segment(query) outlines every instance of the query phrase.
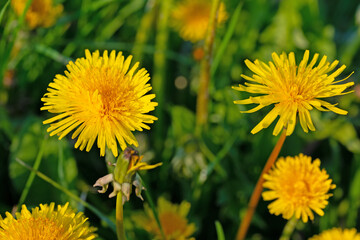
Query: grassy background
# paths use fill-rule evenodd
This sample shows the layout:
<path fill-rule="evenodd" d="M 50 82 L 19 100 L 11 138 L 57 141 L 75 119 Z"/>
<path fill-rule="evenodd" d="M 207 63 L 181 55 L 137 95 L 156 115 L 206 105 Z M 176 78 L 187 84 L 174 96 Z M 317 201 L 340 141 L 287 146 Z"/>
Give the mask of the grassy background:
<path fill-rule="evenodd" d="M 2 215 L 18 203 L 30 172 L 15 161 L 17 157 L 32 166 L 37 156 L 42 159 L 39 170 L 56 181 L 62 186 L 93 205 L 113 222 L 115 214 L 115 200 L 97 193 L 91 186 L 100 177 L 107 173 L 106 161 L 99 157 L 99 150 L 94 148 L 88 153 L 73 149 L 74 141 L 69 138 L 58 141 L 56 137 L 49 137 L 41 122 L 50 115 L 39 110 L 42 105 L 40 99 L 56 74 L 63 74 L 67 61 L 84 56 L 84 50 L 121 50 L 126 55 L 133 54 L 135 59 L 150 72 L 157 96 L 163 99 L 155 112 L 159 118 L 150 131 L 135 134 L 140 144 L 139 150 L 145 159 L 163 163 L 162 167 L 142 174 L 153 199 L 163 195 L 173 202 L 189 201 L 192 205 L 188 220 L 197 224 L 197 230 L 194 236 L 198 239 L 216 239 L 215 221 L 220 221 L 227 239 L 234 239 L 241 216 L 245 213 L 247 203 L 261 170 L 277 139 L 272 134 L 273 125 L 253 136 L 250 132 L 270 108 L 251 114 L 240 114 L 246 107 L 233 104 L 233 100 L 245 98 L 247 94 L 234 91 L 230 88 L 242 81 L 240 74 L 250 74 L 244 63 L 244 59 L 269 61 L 273 52 L 294 51 L 299 62 L 305 49 L 309 49 L 312 57 L 315 52 L 328 56 L 329 61 L 338 60 L 347 66 L 342 78 L 355 71 L 350 80 L 356 83 L 360 75 L 360 6 L 357 0 L 289 0 L 285 1 L 249 0 L 224 0 L 229 17 L 222 28 L 218 29 L 214 44 L 214 57 L 211 68 L 209 122 L 201 136 L 195 136 L 195 116 L 200 64 L 192 56 L 193 49 L 202 45 L 183 41 L 166 21 L 159 19 L 178 1 L 132 0 L 65 0 L 56 2 L 64 4 L 64 12 L 53 27 L 30 30 L 19 19 L 10 6 L 6 7 L 0 26 L 0 66 L 3 74 L 0 88 L 0 211 Z M 298 125 L 293 135 L 287 139 L 280 155 L 285 156 L 303 153 L 322 160 L 322 167 L 326 169 L 337 186 L 323 217 L 316 216 L 314 223 L 298 224 L 292 239 L 305 239 L 326 229 L 334 227 L 360 227 L 359 215 L 360 199 L 360 168 L 359 111 L 360 91 L 332 100 L 350 112 L 347 116 L 338 116 L 330 112 L 311 112 L 317 132 L 305 134 Z M 99 239 L 115 239 L 115 234 L 108 225 L 92 212 L 57 189 L 36 177 L 24 202 L 30 207 L 49 202 L 64 203 L 69 200 L 75 208 L 85 211 L 93 226 L 98 227 Z M 278 239 L 286 221 L 268 213 L 267 204 L 261 200 L 248 233 L 248 239 Z M 126 231 L 129 239 L 151 239 L 144 231 L 130 220 L 132 213 L 143 210 L 143 201 L 133 197 L 125 206 Z M 187 83 L 184 89 L 177 88 L 175 82 L 179 77 Z M 8 54 L 13 44 L 16 54 Z M 4 7 L 7 1 L 1 0 L 0 9 Z"/>

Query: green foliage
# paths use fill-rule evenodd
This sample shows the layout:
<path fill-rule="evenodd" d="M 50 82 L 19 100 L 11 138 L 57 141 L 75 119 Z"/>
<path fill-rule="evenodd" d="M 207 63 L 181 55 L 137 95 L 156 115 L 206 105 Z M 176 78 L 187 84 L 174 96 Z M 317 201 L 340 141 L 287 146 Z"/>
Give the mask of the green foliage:
<path fill-rule="evenodd" d="M 30 172 L 16 162 L 17 158 L 32 166 L 44 140 L 44 151 L 41 164 L 39 170 L 46 175 L 50 176 L 64 187 L 78 194 L 75 187 L 78 173 L 75 159 L 72 155 L 71 148 L 66 140 L 59 141 L 53 137 L 51 138 L 45 137 L 46 131 L 39 118 L 34 117 L 27 118 L 19 132 L 13 139 L 10 149 L 9 164 L 9 173 L 15 193 L 19 194 L 23 191 L 25 184 Z M 49 184 L 40 179 L 36 179 L 32 185 L 26 201 L 27 204 L 34 205 L 44 202 L 49 202 L 61 200 L 63 202 L 71 200 Z"/>
<path fill-rule="evenodd" d="M 55 1 L 63 3 L 64 11 L 54 25 L 48 28 L 28 29 L 24 16 L 16 16 L 10 1 L 0 1 L 0 165 L 0 182 L 0 212 L 2 216 L 18 203 L 30 174 L 30 170 L 19 164 L 17 158 L 33 168 L 36 158 L 41 157 L 39 171 L 54 180 L 60 187 L 55 187 L 36 175 L 26 195 L 25 203 L 29 206 L 52 202 L 61 203 L 68 201 L 88 216 L 91 224 L 98 228 L 99 239 L 114 239 L 115 200 L 97 192 L 92 186 L 97 179 L 107 174 L 113 167 L 105 164 L 110 158 L 100 158 L 96 143 L 90 152 L 82 152 L 74 148 L 74 140 L 68 136 L 59 141 L 56 136 L 50 137 L 42 123 L 51 114 L 38 111 L 42 105 L 41 98 L 56 74 L 63 74 L 68 62 L 84 56 L 84 49 L 123 51 L 125 56 L 132 54 L 149 72 L 160 105 L 153 114 L 160 118 L 149 131 L 136 135 L 140 144 L 139 149 L 145 161 L 163 162 L 162 167 L 140 174 L 146 186 L 145 199 L 157 216 L 155 203 L 158 197 L 163 196 L 175 203 L 185 200 L 191 203 L 188 221 L 197 225 L 195 239 L 234 239 L 241 218 L 244 214 L 253 189 L 264 165 L 277 139 L 272 134 L 273 125 L 253 136 L 249 131 L 271 110 L 270 106 L 251 114 L 241 114 L 248 107 L 234 104 L 234 100 L 247 98 L 247 94 L 234 91 L 230 87 L 244 82 L 240 74 L 252 75 L 244 63 L 244 59 L 270 61 L 272 52 L 295 52 L 298 62 L 305 49 L 309 49 L 311 56 L 315 53 L 328 56 L 329 61 L 337 60 L 347 65 L 346 72 L 338 78 L 344 78 L 355 71 L 348 80 L 356 83 L 353 93 L 330 100 L 349 112 L 345 117 L 329 112 L 310 111 L 317 131 L 306 133 L 297 125 L 294 134 L 287 138 L 280 156 L 295 155 L 302 153 L 321 159 L 321 167 L 327 171 L 337 186 L 322 217 L 316 216 L 315 221 L 306 224 L 298 223 L 292 239 L 305 239 L 324 230 L 334 227 L 359 228 L 360 187 L 360 92 L 358 84 L 360 61 L 360 9 L 357 1 L 291 0 L 287 1 L 247 0 L 242 1 L 224 0 L 228 14 L 228 21 L 216 30 L 212 60 L 209 93 L 209 112 L 208 123 L 200 134 L 196 129 L 196 101 L 199 84 L 200 61 L 193 59 L 193 50 L 203 47 L 203 42 L 192 44 L 181 39 L 176 31 L 172 29 L 171 10 L 178 1 L 142 0 L 123 1 L 111 0 Z M 248 239 L 279 239 L 286 222 L 282 218 L 269 214 L 266 203 L 261 199 L 248 233 Z M 151 239 L 151 236 L 130 220 L 133 212 L 143 211 L 143 202 L 135 198 L 124 205 L 125 225 L 128 239 Z M 87 206 L 62 191 L 61 187 L 91 205 Z M 184 83 L 183 88 L 175 84 L 178 78 Z"/>

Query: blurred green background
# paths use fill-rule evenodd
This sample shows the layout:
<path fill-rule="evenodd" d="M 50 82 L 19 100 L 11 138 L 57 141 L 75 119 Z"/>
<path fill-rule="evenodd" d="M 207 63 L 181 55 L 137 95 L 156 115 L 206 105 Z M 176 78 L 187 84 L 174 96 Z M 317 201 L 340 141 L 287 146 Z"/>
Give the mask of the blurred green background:
<path fill-rule="evenodd" d="M 195 135 L 195 122 L 196 100 L 199 83 L 200 62 L 193 58 L 193 49 L 202 47 L 203 41 L 195 44 L 181 39 L 176 31 L 171 28 L 170 21 L 162 19 L 179 0 L 73 0 L 55 1 L 64 5 L 63 12 L 54 25 L 48 28 L 36 28 L 32 30 L 20 23 L 10 4 L 5 10 L 6 0 L 0 0 L 0 9 L 5 9 L 0 23 L 0 64 L 2 72 L 0 90 L 0 214 L 10 211 L 18 202 L 30 172 L 15 161 L 16 157 L 32 166 L 37 157 L 41 157 L 40 171 L 94 206 L 113 222 L 115 215 L 115 199 L 109 199 L 107 194 L 98 194 L 92 186 L 99 177 L 108 173 L 105 159 L 99 157 L 99 150 L 95 147 L 88 153 L 74 149 L 74 141 L 68 137 L 60 141 L 55 137 L 50 137 L 41 122 L 50 116 L 47 112 L 40 112 L 41 98 L 56 74 L 63 74 L 68 61 L 84 56 L 84 50 L 112 50 L 123 51 L 125 56 L 132 54 L 149 72 L 160 96 L 159 105 L 154 114 L 159 118 L 150 131 L 135 134 L 139 142 L 139 152 L 144 155 L 144 159 L 154 162 L 163 162 L 163 166 L 141 174 L 153 199 L 164 196 L 175 204 L 185 200 L 192 204 L 188 219 L 197 225 L 195 239 L 217 239 L 215 221 L 220 221 L 227 239 L 234 239 L 241 217 L 245 212 L 248 200 L 262 169 L 277 139 L 272 134 L 273 125 L 255 135 L 249 132 L 265 115 L 267 109 L 251 114 L 240 114 L 246 107 L 233 104 L 235 99 L 245 98 L 246 94 L 235 91 L 230 88 L 244 81 L 239 74 L 251 74 L 244 64 L 244 59 L 270 61 L 272 51 L 277 53 L 294 51 L 299 63 L 305 49 L 309 49 L 311 56 L 315 53 L 328 56 L 329 61 L 337 60 L 348 66 L 340 79 L 355 71 L 349 80 L 355 82 L 355 92 L 332 100 L 339 103 L 340 107 L 349 111 L 348 116 L 339 116 L 331 112 L 311 112 L 317 131 L 306 134 L 298 125 L 294 134 L 287 138 L 280 156 L 295 155 L 303 153 L 319 159 L 337 186 L 323 217 L 316 216 L 314 221 L 304 224 L 298 223 L 292 239 L 306 239 L 326 229 L 334 227 L 360 228 L 360 140 L 358 136 L 360 128 L 359 108 L 360 90 L 358 84 L 360 61 L 360 2 L 356 0 L 282 0 L 224 0 L 229 19 L 216 32 L 211 74 L 208 124 L 200 137 Z M 28 207 L 53 201 L 60 204 L 70 201 L 73 207 L 85 212 L 94 226 L 98 227 L 99 239 L 115 239 L 115 232 L 94 213 L 46 182 L 36 177 L 25 201 Z M 282 217 L 270 215 L 267 209 L 267 203 L 261 200 L 248 233 L 248 239 L 278 239 L 286 222 Z M 130 219 L 132 214 L 143 210 L 143 201 L 133 196 L 131 201 L 125 204 L 125 228 L 129 239 L 152 239 L 149 235 Z M 16 54 L 5 57 L 12 45 Z"/>

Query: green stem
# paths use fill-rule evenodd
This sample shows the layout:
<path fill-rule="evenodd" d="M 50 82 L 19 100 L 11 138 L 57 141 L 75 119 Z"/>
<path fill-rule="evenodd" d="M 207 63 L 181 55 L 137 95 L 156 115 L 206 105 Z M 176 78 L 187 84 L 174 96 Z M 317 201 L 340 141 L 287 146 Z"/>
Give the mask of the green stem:
<path fill-rule="evenodd" d="M 269 157 L 255 186 L 255 188 L 252 194 L 248 204 L 247 210 L 238 229 L 237 235 L 236 238 L 238 240 L 244 240 L 246 236 L 249 227 L 253 216 L 259 201 L 263 188 L 263 184 L 265 180 L 263 177 L 271 168 L 277 159 L 286 138 L 286 130 L 285 127 L 274 148 Z"/>
<path fill-rule="evenodd" d="M 220 161 L 224 158 L 231 148 L 235 142 L 238 136 L 234 135 L 224 144 L 224 145 L 222 149 L 215 155 L 214 155 L 204 142 L 200 142 L 200 148 L 201 150 L 210 162 L 205 172 L 201 172 L 198 177 L 193 191 L 193 199 L 199 199 L 201 195 L 203 187 L 203 186 L 207 180 L 214 170 L 216 170 L 220 177 L 226 177 L 226 171 L 219 165 Z"/>
<path fill-rule="evenodd" d="M 146 11 L 142 17 L 139 27 L 138 26 L 136 35 L 135 39 L 135 42 L 132 50 L 132 54 L 134 58 L 134 61 L 141 61 L 143 57 L 145 45 L 151 35 L 149 30 L 152 30 L 152 25 L 154 21 L 155 12 L 154 3 L 152 3 Z"/>
<path fill-rule="evenodd" d="M 2 56 L 0 62 L 0 82 L 2 82 L 11 54 L 13 48 L 19 31 L 22 26 L 27 12 L 31 5 L 33 0 L 27 0 L 24 10 L 22 14 L 19 19 L 17 27 L 15 28 L 13 32 L 14 32 L 13 38 L 9 44 L 10 45 L 6 46 L 6 51 L 2 53 Z M 6 42 L 5 38 L 2 38 L 1 41 L 0 46 L 5 46 L 5 42 Z M 1 83 L 0 85 L 1 87 Z"/>
<path fill-rule="evenodd" d="M 115 232 L 116 231 L 116 227 L 114 223 L 96 208 L 79 197 L 67 189 L 63 187 L 58 183 L 50 178 L 44 174 L 34 169 L 21 160 L 17 158 L 15 160 L 21 165 L 29 170 L 33 172 L 40 178 L 47 182 L 64 193 L 68 196 L 81 204 L 90 210 L 102 220 L 108 224 L 111 229 Z"/>
<path fill-rule="evenodd" d="M 122 195 L 121 191 L 117 194 L 116 205 L 116 224 L 117 234 L 118 240 L 126 240 L 124 228 L 123 211 Z"/>
<path fill-rule="evenodd" d="M 127 175 L 128 166 L 131 159 L 131 154 L 128 152 L 131 151 L 131 147 L 124 150 L 124 151 L 117 159 L 115 168 L 113 172 L 114 176 L 114 181 L 123 186 L 124 186 L 125 179 Z M 123 197 L 127 197 L 123 195 L 122 189 L 123 190 L 122 188 L 117 194 L 116 205 L 116 222 L 117 236 L 118 240 L 126 240 L 124 227 L 123 206 Z M 109 158 L 113 158 L 112 152 L 111 154 L 107 154 Z M 130 186 L 131 188 L 131 184 L 129 182 Z"/>
<path fill-rule="evenodd" d="M 279 240 L 290 240 L 290 238 L 292 234 L 293 233 L 298 221 L 299 220 L 294 217 L 290 219 L 287 223 L 284 228 L 281 236 Z"/>
<path fill-rule="evenodd" d="M 157 1 L 157 4 L 159 4 L 160 8 L 158 16 L 158 24 L 155 42 L 155 48 L 156 50 L 154 56 L 154 72 L 152 80 L 153 90 L 156 95 L 156 101 L 159 103 L 155 110 L 155 115 L 158 119 L 154 126 L 155 136 L 155 140 L 154 145 L 157 152 L 161 152 L 165 131 L 166 130 L 163 123 L 164 119 L 164 110 L 166 87 L 166 83 L 165 79 L 166 75 L 166 52 L 168 44 L 168 24 L 170 12 L 172 4 L 172 0 L 168 0 L 164 1 Z"/>
<path fill-rule="evenodd" d="M 25 201 L 35 177 L 36 173 L 35 172 L 31 172 L 28 178 L 19 200 L 18 206 L 21 207 L 21 206 Z M 42 160 L 42 158 L 44 151 L 45 141 L 45 137 L 42 141 L 39 151 L 34 163 L 33 168 L 36 172 L 38 170 Z"/>
<path fill-rule="evenodd" d="M 1 10 L 0 13 L 0 24 L 2 20 L 2 19 L 7 8 L 10 3 L 10 0 L 8 0 Z"/>
<path fill-rule="evenodd" d="M 196 120 L 197 128 L 196 130 L 197 134 L 200 134 L 203 126 L 207 123 L 208 115 L 209 90 L 210 78 L 210 70 L 212 57 L 212 53 L 214 42 L 215 35 L 217 22 L 217 18 L 220 5 L 220 0 L 212 0 L 212 6 L 207 33 L 205 38 L 205 42 L 204 49 L 205 55 L 201 62 L 200 78 L 200 82 L 197 100 L 196 113 Z"/>
<path fill-rule="evenodd" d="M 163 230 L 155 205 L 152 199 L 151 194 L 148 187 L 146 185 L 139 173 L 138 172 L 138 176 L 140 180 L 142 185 L 146 190 L 145 192 L 146 198 L 154 215 L 156 222 L 160 230 L 162 237 L 162 239 L 166 240 L 166 237 Z"/>
<path fill-rule="evenodd" d="M 224 37 L 217 51 L 212 63 L 211 68 L 211 77 L 213 77 L 214 76 L 220 62 L 223 58 L 225 51 L 229 45 L 229 43 L 233 34 L 238 23 L 238 21 L 241 11 L 243 4 L 243 2 L 239 2 L 233 14 L 232 15 L 230 22 Z"/>
<path fill-rule="evenodd" d="M 58 151 L 59 149 L 58 156 L 58 171 L 59 181 L 63 187 L 67 188 L 68 185 L 65 179 L 64 166 L 64 156 L 63 145 L 62 147 L 63 142 L 59 141 L 58 142 Z"/>

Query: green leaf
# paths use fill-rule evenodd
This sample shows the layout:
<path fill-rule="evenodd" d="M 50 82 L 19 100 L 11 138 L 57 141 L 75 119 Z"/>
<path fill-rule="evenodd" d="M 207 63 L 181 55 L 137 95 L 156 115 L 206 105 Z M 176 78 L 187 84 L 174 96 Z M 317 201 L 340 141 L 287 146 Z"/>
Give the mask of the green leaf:
<path fill-rule="evenodd" d="M 237 6 L 233 14 L 225 35 L 221 43 L 217 52 L 216 53 L 215 57 L 211 66 L 211 76 L 215 76 L 214 75 L 220 62 L 223 58 L 224 53 L 234 32 L 236 26 L 237 26 L 240 13 L 242 8 L 243 2 L 240 2 Z"/>
<path fill-rule="evenodd" d="M 10 0 L 8 0 L 1 10 L 0 13 L 0 22 L 1 24 L 2 19 L 7 8 L 10 2 Z"/>
<path fill-rule="evenodd" d="M 221 223 L 219 221 L 215 221 L 215 225 L 217 234 L 217 239 L 220 240 L 225 240 L 225 237 L 223 229 Z"/>
<path fill-rule="evenodd" d="M 335 130 L 335 128 L 333 129 L 332 136 L 342 144 L 350 151 L 354 153 L 360 153 L 360 140 L 357 136 L 356 130 L 352 123 L 348 122 L 345 122 Z"/>

